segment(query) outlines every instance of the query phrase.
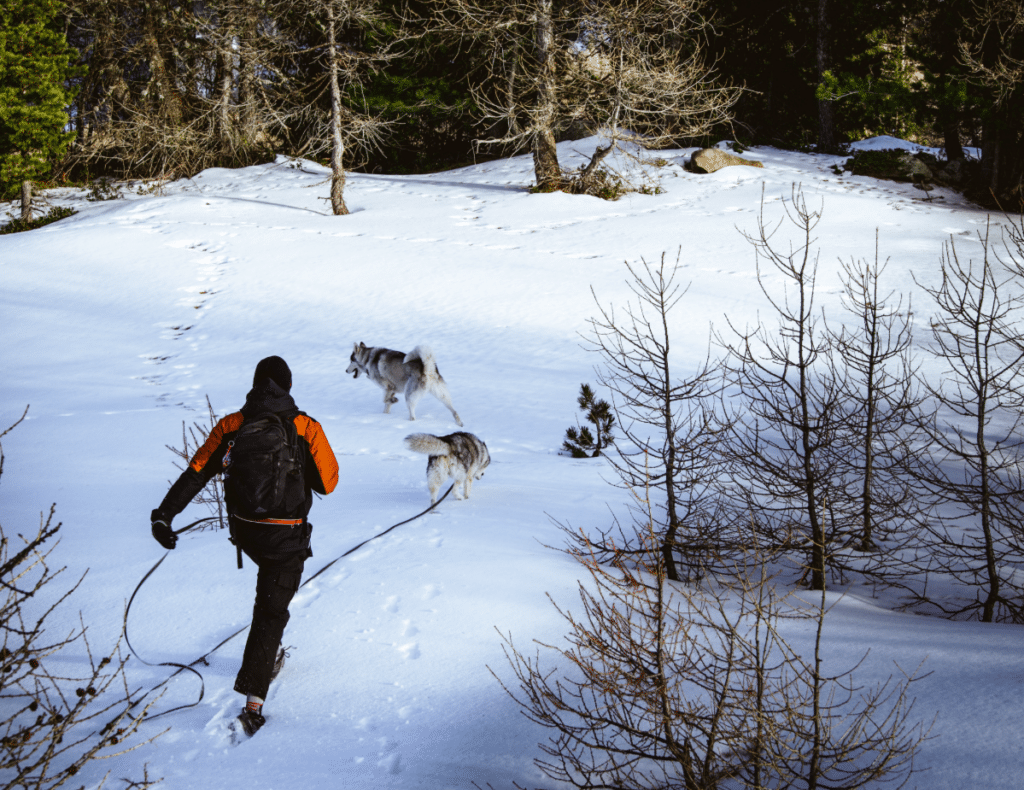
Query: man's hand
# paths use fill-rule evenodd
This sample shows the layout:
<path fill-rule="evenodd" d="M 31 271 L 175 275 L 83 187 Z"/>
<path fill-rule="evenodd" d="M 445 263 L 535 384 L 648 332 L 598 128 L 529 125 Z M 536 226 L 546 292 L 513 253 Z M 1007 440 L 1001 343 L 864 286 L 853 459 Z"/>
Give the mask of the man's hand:
<path fill-rule="evenodd" d="M 157 511 L 154 511 L 151 517 L 153 537 L 166 549 L 170 550 L 176 548 L 177 537 L 172 530 L 168 519 Z"/>

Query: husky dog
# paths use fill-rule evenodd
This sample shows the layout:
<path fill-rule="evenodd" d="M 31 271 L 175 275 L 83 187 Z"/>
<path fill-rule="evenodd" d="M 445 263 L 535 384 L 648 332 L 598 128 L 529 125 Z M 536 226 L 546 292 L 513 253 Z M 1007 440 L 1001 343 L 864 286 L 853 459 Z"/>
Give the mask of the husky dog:
<path fill-rule="evenodd" d="M 438 492 L 446 480 L 450 477 L 455 479 L 455 498 L 459 500 L 469 498 L 473 479 L 481 479 L 490 461 L 489 453 L 484 442 L 469 432 L 457 432 L 441 437 L 421 433 L 409 435 L 405 439 L 406 447 L 413 451 L 429 455 L 427 470 L 427 478 L 432 504 L 436 503 Z"/>
<path fill-rule="evenodd" d="M 384 412 L 389 414 L 392 404 L 399 402 L 395 392 L 400 390 L 404 392 L 410 420 L 415 420 L 415 407 L 423 394 L 430 393 L 439 399 L 451 412 L 456 423 L 461 427 L 463 423 L 454 408 L 445 382 L 438 370 L 432 352 L 428 346 L 421 344 L 408 354 L 381 347 L 369 347 L 362 342 L 355 344 L 346 373 L 352 374 L 357 379 L 361 373 L 384 389 Z"/>

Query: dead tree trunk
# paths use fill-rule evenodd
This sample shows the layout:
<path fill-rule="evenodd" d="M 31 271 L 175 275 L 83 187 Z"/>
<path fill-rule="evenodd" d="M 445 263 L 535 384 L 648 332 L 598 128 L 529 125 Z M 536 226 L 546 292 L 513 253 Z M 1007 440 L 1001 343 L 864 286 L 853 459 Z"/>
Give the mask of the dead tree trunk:
<path fill-rule="evenodd" d="M 343 164 L 344 142 L 342 134 L 341 103 L 341 94 L 339 80 L 339 66 L 337 61 L 335 8 L 332 2 L 327 5 L 328 16 L 329 66 L 331 97 L 331 169 L 332 173 L 330 195 L 333 215 L 348 215 L 349 211 L 344 201 L 343 194 L 346 176 Z"/>
<path fill-rule="evenodd" d="M 32 215 L 32 182 L 27 180 L 22 182 L 21 191 L 21 221 L 26 222 L 31 221 Z"/>

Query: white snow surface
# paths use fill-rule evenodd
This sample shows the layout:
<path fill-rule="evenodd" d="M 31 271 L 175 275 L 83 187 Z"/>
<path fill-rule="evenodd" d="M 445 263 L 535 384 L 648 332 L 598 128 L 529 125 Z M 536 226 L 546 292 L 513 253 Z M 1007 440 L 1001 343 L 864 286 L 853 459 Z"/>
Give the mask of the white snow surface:
<path fill-rule="evenodd" d="M 755 252 L 740 232 L 754 232 L 763 195 L 765 218 L 777 222 L 797 183 L 825 215 L 816 234 L 820 257 L 817 299 L 828 320 L 842 320 L 838 261 L 874 256 L 876 229 L 888 287 L 912 295 L 922 345 L 931 308 L 913 281 L 934 282 L 944 241 L 972 254 L 989 215 L 938 187 L 930 200 L 913 186 L 832 173 L 840 158 L 754 147 L 745 153 L 765 168 L 730 167 L 708 176 L 683 171 L 691 150 L 647 152 L 649 178 L 661 194 L 629 194 L 615 202 L 563 194 L 529 194 L 533 161 L 527 156 L 419 176 L 349 174 L 345 195 L 351 216 L 330 216 L 326 168 L 292 159 L 236 170 L 213 169 L 142 195 L 129 189 L 121 199 L 87 203 L 84 190 L 52 191 L 49 202 L 79 208 L 78 215 L 35 231 L 0 237 L 0 428 L 9 426 L 30 403 L 29 418 L 5 438 L 0 514 L 7 535 L 30 534 L 52 501 L 64 526 L 55 557 L 68 582 L 89 569 L 79 592 L 50 620 L 54 633 L 73 626 L 81 609 L 94 651 L 106 652 L 120 636 L 125 602 L 144 573 L 164 552 L 150 536 L 149 515 L 178 473 L 167 445 L 181 446 L 182 423 L 204 422 L 207 395 L 220 416 L 241 406 L 258 359 L 276 353 L 289 361 L 297 405 L 321 422 L 340 462 L 340 484 L 312 510 L 314 557 L 306 563 L 307 577 L 352 546 L 428 506 L 424 458 L 404 449 L 402 439 L 414 430 L 445 434 L 457 429 L 444 405 L 427 395 L 413 424 L 401 401 L 384 415 L 380 388 L 344 374 L 355 341 L 403 350 L 429 343 L 467 429 L 487 441 L 493 462 L 466 502 L 450 497 L 435 510 L 342 560 L 296 595 L 284 640 L 292 655 L 266 701 L 267 728 L 237 748 L 228 746 L 226 724 L 243 702 L 232 690 L 245 635 L 225 644 L 202 669 L 206 695 L 198 706 L 142 725 L 141 737 L 168 730 L 152 744 L 81 772 L 74 786 L 141 777 L 143 766 L 167 788 L 392 788 L 553 787 L 532 763 L 548 733 L 528 722 L 491 673 L 511 683 L 500 634 L 531 654 L 533 639 L 557 644 L 568 629 L 547 598 L 575 611 L 581 569 L 562 552 L 557 521 L 585 528 L 608 527 L 627 499 L 603 460 L 573 460 L 558 453 L 565 429 L 576 422 L 579 383 L 594 382 L 597 357 L 580 347 L 598 301 L 621 308 L 631 301 L 625 261 L 677 259 L 689 292 L 671 318 L 676 370 L 685 375 L 707 354 L 710 327 L 744 326 L 772 315 L 755 277 Z M 829 593 L 824 671 L 841 673 L 870 652 L 854 677 L 867 686 L 918 667 L 930 675 L 913 685 L 917 717 L 936 720 L 912 784 L 930 790 L 1020 788 L 1024 663 L 1021 627 L 950 621 L 894 611 L 867 586 Z M 251 562 L 240 572 L 224 532 L 189 532 L 137 596 L 129 625 L 132 644 L 147 661 L 188 663 L 249 621 L 255 572 Z M 157 710 L 195 701 L 199 682 L 185 673 L 171 682 Z M 130 660 L 131 685 L 148 689 L 170 673 Z M 590 139 L 559 144 L 562 164 L 576 165 L 598 142 Z M 58 658 L 71 675 L 87 661 L 80 646 Z M 806 626 L 793 624 L 788 635 L 801 650 L 812 646 Z M 176 527 L 207 514 L 195 504 L 175 520 Z"/>

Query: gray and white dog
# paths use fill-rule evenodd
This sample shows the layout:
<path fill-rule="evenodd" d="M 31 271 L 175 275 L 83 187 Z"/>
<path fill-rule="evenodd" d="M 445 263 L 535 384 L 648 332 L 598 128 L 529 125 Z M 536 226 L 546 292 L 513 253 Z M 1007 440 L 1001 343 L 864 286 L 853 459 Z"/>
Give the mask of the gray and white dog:
<path fill-rule="evenodd" d="M 432 504 L 436 503 L 439 490 L 448 478 L 455 478 L 455 499 L 461 500 L 469 497 L 473 479 L 481 479 L 490 461 L 489 452 L 484 442 L 469 432 L 457 432 L 442 437 L 421 433 L 409 435 L 405 439 L 406 447 L 415 452 L 428 454 L 427 479 Z"/>
<path fill-rule="evenodd" d="M 384 389 L 384 413 L 390 413 L 391 404 L 398 403 L 396 393 L 400 390 L 404 392 L 410 420 L 415 420 L 415 407 L 425 392 L 434 395 L 450 410 L 456 423 L 461 427 L 463 423 L 454 408 L 445 382 L 437 368 L 432 351 L 428 346 L 420 344 L 409 354 L 381 347 L 369 347 L 360 342 L 355 344 L 346 372 L 357 378 L 362 374 Z"/>

